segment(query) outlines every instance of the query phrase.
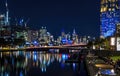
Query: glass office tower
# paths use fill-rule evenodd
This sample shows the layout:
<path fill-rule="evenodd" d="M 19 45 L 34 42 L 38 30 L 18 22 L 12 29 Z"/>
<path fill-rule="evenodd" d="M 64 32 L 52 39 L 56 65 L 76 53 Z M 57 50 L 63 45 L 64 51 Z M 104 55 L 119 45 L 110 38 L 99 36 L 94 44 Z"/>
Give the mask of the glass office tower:
<path fill-rule="evenodd" d="M 101 7 L 100 12 L 100 19 L 101 23 L 100 28 L 101 36 L 105 37 L 105 38 L 110 36 L 114 36 L 116 32 L 116 27 L 119 22 L 120 24 L 120 0 L 101 0 L 101 4 L 100 9 Z"/>

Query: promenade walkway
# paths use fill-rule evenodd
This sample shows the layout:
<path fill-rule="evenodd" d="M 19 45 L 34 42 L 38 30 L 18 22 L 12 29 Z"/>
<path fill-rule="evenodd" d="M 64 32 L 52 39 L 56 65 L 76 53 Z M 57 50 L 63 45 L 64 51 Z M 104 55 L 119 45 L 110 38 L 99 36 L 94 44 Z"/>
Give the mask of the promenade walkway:
<path fill-rule="evenodd" d="M 86 58 L 86 65 L 88 73 L 89 76 L 120 76 L 120 74 L 118 71 L 116 74 L 115 68 L 114 70 L 114 66 L 111 65 L 106 63 L 104 60 L 97 56 L 95 56 L 92 54 L 88 54 Z"/>

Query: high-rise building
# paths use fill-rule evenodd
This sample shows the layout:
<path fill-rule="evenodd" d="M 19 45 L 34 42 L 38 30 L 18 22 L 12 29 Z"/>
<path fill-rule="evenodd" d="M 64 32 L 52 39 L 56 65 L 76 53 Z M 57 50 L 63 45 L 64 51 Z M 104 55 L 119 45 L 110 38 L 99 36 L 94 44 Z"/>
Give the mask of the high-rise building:
<path fill-rule="evenodd" d="M 114 36 L 114 35 L 116 31 L 116 27 L 119 22 L 120 24 L 120 0 L 101 0 L 101 4 L 100 8 L 101 6 L 100 13 L 101 13 L 100 16 L 101 25 L 100 26 L 101 36 L 106 37 L 110 36 Z"/>
<path fill-rule="evenodd" d="M 62 29 L 61 34 L 62 37 L 65 37 L 65 33 L 64 29 Z"/>
<path fill-rule="evenodd" d="M 117 25 L 116 36 L 119 36 L 120 38 L 120 23 L 118 24 Z"/>
<path fill-rule="evenodd" d="M 6 0 L 5 4 L 6 8 L 6 13 L 2 14 L 0 14 L 0 38 L 10 38 L 11 36 L 11 27 L 8 25 L 10 24 L 9 17 L 9 12 L 7 0 Z"/>
<path fill-rule="evenodd" d="M 0 16 L 0 26 L 6 25 L 5 24 L 5 16 L 6 15 L 2 14 Z"/>
<path fill-rule="evenodd" d="M 11 36 L 11 27 L 10 26 L 6 26 L 5 23 L 6 22 L 5 19 L 5 15 L 4 14 L 0 14 L 0 38 L 7 38 Z"/>
<path fill-rule="evenodd" d="M 9 12 L 7 0 L 6 0 L 6 4 L 5 2 L 6 8 L 6 16 L 5 21 L 5 25 L 9 25 Z"/>
<path fill-rule="evenodd" d="M 78 35 L 76 33 L 75 29 L 73 29 L 72 37 L 73 43 L 78 43 Z"/>
<path fill-rule="evenodd" d="M 44 45 L 45 44 L 46 45 L 50 43 L 54 38 L 53 37 L 50 33 L 50 32 L 47 31 L 46 27 L 42 27 L 39 31 L 39 39 L 38 39 L 41 45 L 43 44 Z"/>
<path fill-rule="evenodd" d="M 38 40 L 38 31 L 34 30 L 29 30 L 28 33 L 28 41 L 32 43 L 33 42 Z"/>

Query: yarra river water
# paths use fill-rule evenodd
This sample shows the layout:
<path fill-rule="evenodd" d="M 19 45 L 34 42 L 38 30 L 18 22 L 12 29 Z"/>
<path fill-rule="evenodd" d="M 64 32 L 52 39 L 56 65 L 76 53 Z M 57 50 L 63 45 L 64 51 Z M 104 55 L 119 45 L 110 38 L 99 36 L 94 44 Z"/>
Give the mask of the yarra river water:
<path fill-rule="evenodd" d="M 73 53 L 60 53 L 46 52 L 30 51 L 28 52 L 19 51 L 15 52 L 0 52 L 0 76 L 87 76 L 85 66 L 83 61 L 80 62 L 82 63 L 65 63 L 66 60 L 70 59 L 70 58 L 72 54 Z"/>

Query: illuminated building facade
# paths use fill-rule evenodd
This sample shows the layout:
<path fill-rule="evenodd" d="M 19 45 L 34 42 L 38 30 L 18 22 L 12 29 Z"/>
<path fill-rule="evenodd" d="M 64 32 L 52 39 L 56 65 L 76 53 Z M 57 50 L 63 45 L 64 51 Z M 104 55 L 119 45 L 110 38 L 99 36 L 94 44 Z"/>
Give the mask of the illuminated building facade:
<path fill-rule="evenodd" d="M 54 40 L 53 35 L 49 34 L 51 33 L 47 31 L 46 27 L 42 27 L 39 31 L 39 38 L 38 39 L 41 45 L 44 44 L 42 45 L 47 45 L 52 41 Z"/>
<path fill-rule="evenodd" d="M 78 42 L 78 35 L 76 33 L 75 29 L 73 29 L 72 37 L 73 43 L 77 44 Z"/>
<path fill-rule="evenodd" d="M 106 37 L 110 36 L 114 36 L 114 35 L 116 31 L 116 27 L 119 22 L 120 24 L 120 0 L 101 0 L 101 7 L 100 12 L 101 12 L 100 16 L 101 26 L 100 25 L 101 36 Z"/>
<path fill-rule="evenodd" d="M 5 24 L 6 20 L 5 22 L 5 18 L 6 18 L 4 14 L 1 14 L 0 17 L 0 38 L 9 38 L 11 35 L 11 27 L 6 25 Z"/>
<path fill-rule="evenodd" d="M 9 13 L 8 4 L 6 0 L 5 4 L 6 8 L 6 13 L 4 14 L 0 14 L 0 38 L 6 38 L 4 39 L 9 38 L 11 37 L 11 27 L 9 26 L 10 24 L 9 17 Z"/>
<path fill-rule="evenodd" d="M 0 25 L 2 26 L 6 26 L 10 25 L 9 17 L 9 13 L 8 4 L 6 0 L 5 4 L 6 8 L 6 13 L 2 14 L 0 14 Z"/>
<path fill-rule="evenodd" d="M 28 30 L 28 40 L 26 40 L 30 43 L 35 42 L 33 41 L 38 41 L 38 31 L 36 30 Z"/>
<path fill-rule="evenodd" d="M 117 37 L 120 37 L 120 22 L 119 24 L 118 22 L 117 27 L 116 33 Z"/>
<path fill-rule="evenodd" d="M 5 24 L 5 15 L 1 14 L 0 17 L 0 26 L 6 25 Z"/>

